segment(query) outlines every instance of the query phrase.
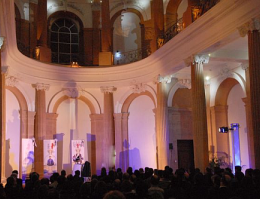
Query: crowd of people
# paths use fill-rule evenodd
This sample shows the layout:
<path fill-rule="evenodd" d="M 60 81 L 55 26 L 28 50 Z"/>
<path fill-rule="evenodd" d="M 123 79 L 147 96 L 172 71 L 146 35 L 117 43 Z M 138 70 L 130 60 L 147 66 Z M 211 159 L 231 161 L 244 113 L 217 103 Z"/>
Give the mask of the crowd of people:
<path fill-rule="evenodd" d="M 0 190 L 0 198 L 13 199 L 104 199 L 181 199 L 256 199 L 260 198 L 260 170 L 256 169 L 247 169 L 243 174 L 241 167 L 237 167 L 234 175 L 230 168 L 222 169 L 217 167 L 213 169 L 207 168 L 204 174 L 198 169 L 193 169 L 188 172 L 183 169 L 178 169 L 174 172 L 170 167 L 166 166 L 164 170 L 158 170 L 150 168 L 141 169 L 133 171 L 130 166 L 124 174 L 120 168 L 107 172 L 105 168 L 101 168 L 101 175 L 92 175 L 91 180 L 84 182 L 84 178 L 80 177 L 80 171 L 76 171 L 74 176 L 66 174 L 64 170 L 60 173 L 53 173 L 50 179 L 46 178 L 39 179 L 39 175 L 35 172 L 31 173 L 29 177 L 24 183 L 17 176 L 18 172 L 14 170 L 11 176 L 7 178 L 7 182 L 4 187 L 1 183 Z"/>

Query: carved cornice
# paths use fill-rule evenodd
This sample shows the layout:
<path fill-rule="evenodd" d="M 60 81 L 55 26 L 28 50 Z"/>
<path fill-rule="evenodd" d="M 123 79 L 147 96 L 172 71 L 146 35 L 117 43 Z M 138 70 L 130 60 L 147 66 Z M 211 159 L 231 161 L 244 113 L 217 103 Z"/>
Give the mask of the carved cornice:
<path fill-rule="evenodd" d="M 48 91 L 50 87 L 50 85 L 49 84 L 39 83 L 35 83 L 37 84 L 33 85 L 36 89 L 37 91 L 41 90 Z"/>
<path fill-rule="evenodd" d="M 259 32 L 260 28 L 260 16 L 252 19 L 248 22 L 238 28 L 238 30 L 240 34 L 241 37 L 245 37 L 247 35 L 248 31 L 258 30 Z"/>
<path fill-rule="evenodd" d="M 206 65 L 209 61 L 209 56 L 207 55 L 195 55 L 194 58 L 194 62 L 198 64 L 202 64 L 206 63 Z"/>
<path fill-rule="evenodd" d="M 112 93 L 116 91 L 117 89 L 117 88 L 113 86 L 109 86 L 105 87 L 107 86 L 103 86 L 101 87 L 100 88 L 102 93 Z"/>
<path fill-rule="evenodd" d="M 15 87 L 19 81 L 16 77 L 12 76 L 8 76 L 6 79 L 6 86 L 8 86 Z"/>
<path fill-rule="evenodd" d="M 131 87 L 134 94 L 135 93 L 141 93 L 146 91 L 146 84 L 142 83 L 138 83 L 136 84 L 135 84 Z"/>
<path fill-rule="evenodd" d="M 1 50 L 4 43 L 4 37 L 0 37 L 0 50 Z"/>
<path fill-rule="evenodd" d="M 79 98 L 82 94 L 82 89 L 80 88 L 75 87 L 71 88 L 64 88 L 63 92 L 64 94 L 65 95 L 71 98 Z"/>
<path fill-rule="evenodd" d="M 189 89 L 191 89 L 191 80 L 189 79 L 178 79 L 178 83 L 185 87 Z"/>

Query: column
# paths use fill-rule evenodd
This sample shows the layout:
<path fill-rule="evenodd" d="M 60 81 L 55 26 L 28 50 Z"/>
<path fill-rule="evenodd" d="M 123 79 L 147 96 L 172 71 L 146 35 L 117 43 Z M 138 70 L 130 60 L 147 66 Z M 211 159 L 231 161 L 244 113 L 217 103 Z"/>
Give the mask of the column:
<path fill-rule="evenodd" d="M 112 65 L 112 30 L 110 16 L 109 0 L 103 0 L 101 6 L 102 25 L 101 38 L 101 51 L 99 55 L 99 65 Z"/>
<path fill-rule="evenodd" d="M 0 91 L 1 89 L 0 96 L 0 119 L 1 123 L 0 136 L 0 150 L 1 148 L 0 157 L 0 163 L 1 161 L 0 170 L 0 179 L 2 183 L 5 179 L 5 147 L 6 149 L 5 145 L 6 129 L 5 130 L 6 116 L 5 110 L 6 106 L 6 99 L 5 94 L 6 96 L 5 87 L 5 74 L 7 71 L 7 67 L 3 68 L 2 65 L 1 59 L 2 47 L 4 43 L 4 37 L 0 37 L 0 66 L 1 70 L 0 81 Z"/>
<path fill-rule="evenodd" d="M 101 169 L 103 160 L 102 161 L 103 155 L 102 156 L 103 151 L 101 150 L 103 150 L 101 146 L 103 145 L 103 135 L 104 129 L 103 124 L 104 126 L 103 117 L 105 115 L 101 114 L 92 114 L 90 115 L 91 123 L 91 140 L 88 140 L 88 148 L 89 146 L 88 151 L 91 151 L 91 154 L 89 154 L 89 158 L 91 163 L 91 172 L 92 174 L 97 173 L 95 174 L 100 174 Z"/>
<path fill-rule="evenodd" d="M 209 57 L 201 55 L 203 56 L 195 56 L 194 61 L 191 65 L 191 70 L 192 92 L 192 107 L 193 127 L 193 131 L 194 153 L 194 159 L 195 167 L 198 168 L 203 172 L 204 172 L 209 163 L 208 144 L 207 126 L 206 103 L 204 83 L 203 67 L 203 63 L 208 63 Z"/>
<path fill-rule="evenodd" d="M 256 18 L 254 18 L 249 22 L 240 27 L 239 26 L 240 35 L 244 37 L 248 34 L 249 66 L 249 76 L 250 88 L 248 94 L 250 93 L 249 98 L 251 105 L 252 136 L 249 140 L 250 144 L 254 141 L 253 145 L 254 147 L 253 153 L 255 161 L 255 165 L 251 165 L 255 168 L 260 168 L 260 156 L 258 155 L 260 152 L 260 124 L 259 126 L 260 120 L 260 94 L 259 96 L 260 90 L 260 32 L 259 34 L 260 26 L 260 18 L 259 16 Z M 251 153 L 251 160 L 253 160 Z"/>
<path fill-rule="evenodd" d="M 48 48 L 47 43 L 48 39 L 47 32 L 47 0 L 38 0 L 37 17 L 37 46 L 39 47 L 36 47 L 36 59 L 37 59 L 44 62 L 51 62 L 51 50 Z"/>
<path fill-rule="evenodd" d="M 113 117 L 114 111 L 113 92 L 116 91 L 116 87 L 101 87 L 101 92 L 104 93 L 104 126 L 103 143 L 104 143 L 102 147 L 103 149 L 103 160 L 104 166 L 108 169 L 112 169 L 115 165 L 115 134 L 114 119 Z"/>
<path fill-rule="evenodd" d="M 39 174 L 41 179 L 43 176 L 43 149 L 43 140 L 45 139 L 46 135 L 46 106 L 45 91 L 49 89 L 49 85 L 41 83 L 38 83 L 34 86 L 36 90 L 35 110 L 36 111 L 35 120 L 35 130 L 34 135 L 37 146 L 36 148 L 35 146 L 35 159 L 34 163 L 35 171 Z"/>
<path fill-rule="evenodd" d="M 121 171 L 126 171 L 129 166 L 129 149 L 128 130 L 128 123 L 129 113 L 116 113 L 115 115 L 114 113 L 115 127 L 115 146 L 116 158 L 116 162 L 115 164 L 116 168 L 120 168 L 123 170 Z"/>
<path fill-rule="evenodd" d="M 46 126 L 46 137 L 44 138 L 49 139 L 54 139 L 54 135 L 56 134 L 56 130 L 57 120 L 58 114 L 54 113 L 47 113 L 46 116 L 46 121 L 48 122 L 45 122 L 49 125 Z"/>
<path fill-rule="evenodd" d="M 164 77 L 164 78 L 159 76 L 157 86 L 157 101 L 156 116 L 155 114 L 156 120 L 156 125 L 157 155 L 157 163 L 158 169 L 164 169 L 164 167 L 168 165 L 168 156 L 169 152 L 168 148 L 169 142 L 169 137 L 168 116 L 168 109 L 167 105 L 168 89 L 169 91 L 167 84 L 171 82 L 171 78 L 169 77 Z"/>

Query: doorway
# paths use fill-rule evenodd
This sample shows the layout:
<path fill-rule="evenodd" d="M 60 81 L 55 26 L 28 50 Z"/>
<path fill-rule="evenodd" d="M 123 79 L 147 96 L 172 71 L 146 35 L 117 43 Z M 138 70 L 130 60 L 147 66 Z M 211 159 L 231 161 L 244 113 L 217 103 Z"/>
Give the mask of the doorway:
<path fill-rule="evenodd" d="M 192 168 L 194 168 L 194 155 L 193 144 L 193 140 L 177 140 L 178 159 L 178 168 L 183 168 L 188 171 L 189 170 Z"/>

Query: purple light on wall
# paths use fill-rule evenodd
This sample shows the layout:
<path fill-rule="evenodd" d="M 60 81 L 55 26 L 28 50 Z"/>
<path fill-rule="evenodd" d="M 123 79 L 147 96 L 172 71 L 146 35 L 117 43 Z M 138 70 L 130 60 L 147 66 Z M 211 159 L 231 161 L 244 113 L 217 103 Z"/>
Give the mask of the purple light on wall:
<path fill-rule="evenodd" d="M 237 123 L 232 123 L 231 126 L 232 131 L 231 129 L 232 148 L 233 165 L 233 171 L 235 171 L 235 166 L 241 166 L 241 161 L 240 148 L 239 131 L 239 124 Z"/>

